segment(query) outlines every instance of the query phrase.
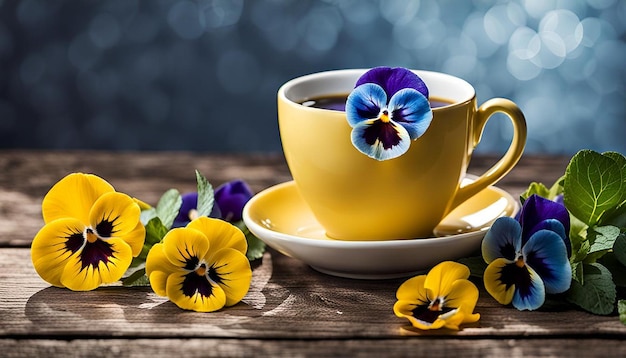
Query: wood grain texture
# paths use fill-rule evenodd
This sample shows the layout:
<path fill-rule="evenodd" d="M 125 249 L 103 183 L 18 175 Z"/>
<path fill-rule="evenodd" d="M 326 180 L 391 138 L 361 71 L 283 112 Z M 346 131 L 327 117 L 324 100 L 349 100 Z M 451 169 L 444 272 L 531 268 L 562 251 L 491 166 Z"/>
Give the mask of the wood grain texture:
<path fill-rule="evenodd" d="M 562 306 L 561 311 L 521 312 L 513 308 L 500 306 L 481 287 L 480 298 L 475 311 L 482 315 L 480 321 L 457 332 L 443 330 L 424 332 L 412 329 L 405 320 L 396 317 L 392 310 L 395 299 L 395 292 L 403 280 L 357 280 L 337 278 L 316 272 L 301 262 L 270 250 L 254 268 L 251 288 L 247 296 L 237 305 L 211 314 L 183 311 L 170 302 L 154 294 L 149 287 L 104 287 L 88 292 L 73 292 L 65 289 L 50 287 L 37 276 L 29 259 L 29 250 L 24 248 L 0 248 L 0 312 L 3 319 L 0 325 L 0 335 L 26 338 L 33 335 L 43 338 L 69 337 L 118 337 L 141 338 L 159 337 L 269 339 L 378 339 L 411 336 L 436 337 L 440 336 L 509 338 L 520 337 L 550 338 L 626 338 L 626 327 L 615 317 L 596 316 Z"/>
<path fill-rule="evenodd" d="M 184 152 L 138 153 L 87 152 L 37 151 L 0 151 L 0 246 L 29 246 L 32 239 L 43 224 L 41 216 L 41 201 L 49 189 L 58 181 L 66 175 L 73 172 L 93 173 L 103 178 L 113 185 L 117 190 L 138 198 L 150 204 L 156 204 L 161 195 L 170 188 L 176 188 L 182 193 L 196 190 L 195 169 L 199 170 L 215 188 L 225 182 L 236 179 L 245 179 L 254 192 L 291 179 L 282 154 L 212 155 L 204 155 Z"/>
<path fill-rule="evenodd" d="M 117 339 L 45 340 L 28 339 L 24 340 L 0 339 L 0 346 L 6 358 L 55 356 L 60 357 L 160 357 L 184 356 L 185 358 L 204 357 L 393 357 L 422 357 L 437 358 L 441 357 L 486 358 L 557 357 L 600 357 L 605 358 L 626 356 L 626 346 L 620 339 L 587 339 L 583 348 L 568 339 L 507 339 L 503 340 L 442 338 L 437 340 L 429 339 L 382 339 L 360 340 L 298 340 L 250 339 L 246 340 L 218 339 L 167 339 L 137 339 L 131 340 Z"/>

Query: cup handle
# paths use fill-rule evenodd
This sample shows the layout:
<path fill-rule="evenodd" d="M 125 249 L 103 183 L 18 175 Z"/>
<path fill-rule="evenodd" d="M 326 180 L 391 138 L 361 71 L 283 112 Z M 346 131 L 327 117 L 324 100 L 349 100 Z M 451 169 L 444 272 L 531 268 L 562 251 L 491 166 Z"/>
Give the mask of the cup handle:
<path fill-rule="evenodd" d="M 504 156 L 481 176 L 471 183 L 460 188 L 457 192 L 453 200 L 449 210 L 450 211 L 490 185 L 494 184 L 508 173 L 517 163 L 521 157 L 525 146 L 527 134 L 527 128 L 525 118 L 522 112 L 515 103 L 507 99 L 501 98 L 494 98 L 483 103 L 478 109 L 474 117 L 470 139 L 473 150 L 480 141 L 486 124 L 493 114 L 500 112 L 507 115 L 513 124 L 513 137 L 510 145 Z"/>

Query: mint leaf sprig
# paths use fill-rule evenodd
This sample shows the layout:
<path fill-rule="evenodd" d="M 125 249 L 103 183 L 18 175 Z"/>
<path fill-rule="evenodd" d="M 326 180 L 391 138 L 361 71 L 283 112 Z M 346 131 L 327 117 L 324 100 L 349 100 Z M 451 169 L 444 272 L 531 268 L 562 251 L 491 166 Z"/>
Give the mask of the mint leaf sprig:
<path fill-rule="evenodd" d="M 566 300 L 591 313 L 604 315 L 616 312 L 617 306 L 617 287 L 626 288 L 626 156 L 616 152 L 599 153 L 591 150 L 582 150 L 572 158 L 563 176 L 549 188 L 541 183 L 531 183 L 528 189 L 521 196 L 522 202 L 534 193 L 552 200 L 562 200 L 570 215 L 571 222 L 570 235 L 572 246 L 571 264 L 573 281 L 570 290 L 566 292 Z M 621 306 L 625 301 L 619 300 Z"/>

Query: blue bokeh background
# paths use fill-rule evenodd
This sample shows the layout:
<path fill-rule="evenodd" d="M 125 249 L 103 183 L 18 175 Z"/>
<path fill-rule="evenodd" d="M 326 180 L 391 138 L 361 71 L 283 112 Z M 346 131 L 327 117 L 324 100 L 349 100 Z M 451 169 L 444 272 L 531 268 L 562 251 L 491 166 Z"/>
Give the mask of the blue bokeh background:
<path fill-rule="evenodd" d="M 512 98 L 526 114 L 529 131 L 527 153 L 571 154 L 582 148 L 626 152 L 626 0 L 517 0 L 513 1 L 347 0 L 310 1 L 306 0 L 127 0 L 93 1 L 0 0 L 0 148 L 108 149 L 117 150 L 183 150 L 225 152 L 280 151 L 275 94 L 280 85 L 291 78 L 318 71 L 343 68 L 365 68 L 383 65 L 442 71 L 462 77 L 474 85 L 480 103 L 494 96 Z M 506 150 L 512 131 L 506 119 L 490 121 L 478 151 L 492 153 Z"/>

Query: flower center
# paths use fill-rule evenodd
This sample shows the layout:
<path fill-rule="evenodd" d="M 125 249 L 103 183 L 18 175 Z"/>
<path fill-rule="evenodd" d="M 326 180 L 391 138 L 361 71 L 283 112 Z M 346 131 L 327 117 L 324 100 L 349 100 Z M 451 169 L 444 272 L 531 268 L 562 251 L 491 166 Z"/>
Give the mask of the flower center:
<path fill-rule="evenodd" d="M 515 264 L 517 267 L 522 268 L 525 266 L 525 263 L 522 256 L 519 256 L 516 261 Z"/>
<path fill-rule="evenodd" d="M 198 276 L 204 276 L 206 274 L 207 270 L 206 266 L 205 264 L 201 264 L 195 271 Z"/>
<path fill-rule="evenodd" d="M 89 243 L 93 243 L 98 240 L 98 237 L 91 228 L 87 228 L 85 233 L 86 239 Z"/>
<path fill-rule="evenodd" d="M 444 306 L 444 301 L 442 297 L 436 298 L 427 305 L 418 305 L 412 312 L 414 317 L 426 325 L 430 325 L 434 323 L 438 318 L 447 319 L 446 316 L 455 312 L 456 312 L 456 308 L 448 307 Z"/>
<path fill-rule="evenodd" d="M 192 221 L 199 217 L 197 209 L 191 209 L 188 214 L 190 221 Z"/>
<path fill-rule="evenodd" d="M 431 311 L 441 311 L 442 309 L 442 301 L 440 298 L 436 298 L 435 300 L 431 302 L 428 308 Z"/>
<path fill-rule="evenodd" d="M 391 121 L 390 120 L 389 113 L 387 109 L 384 109 L 381 113 L 379 118 L 383 123 L 387 123 Z"/>

